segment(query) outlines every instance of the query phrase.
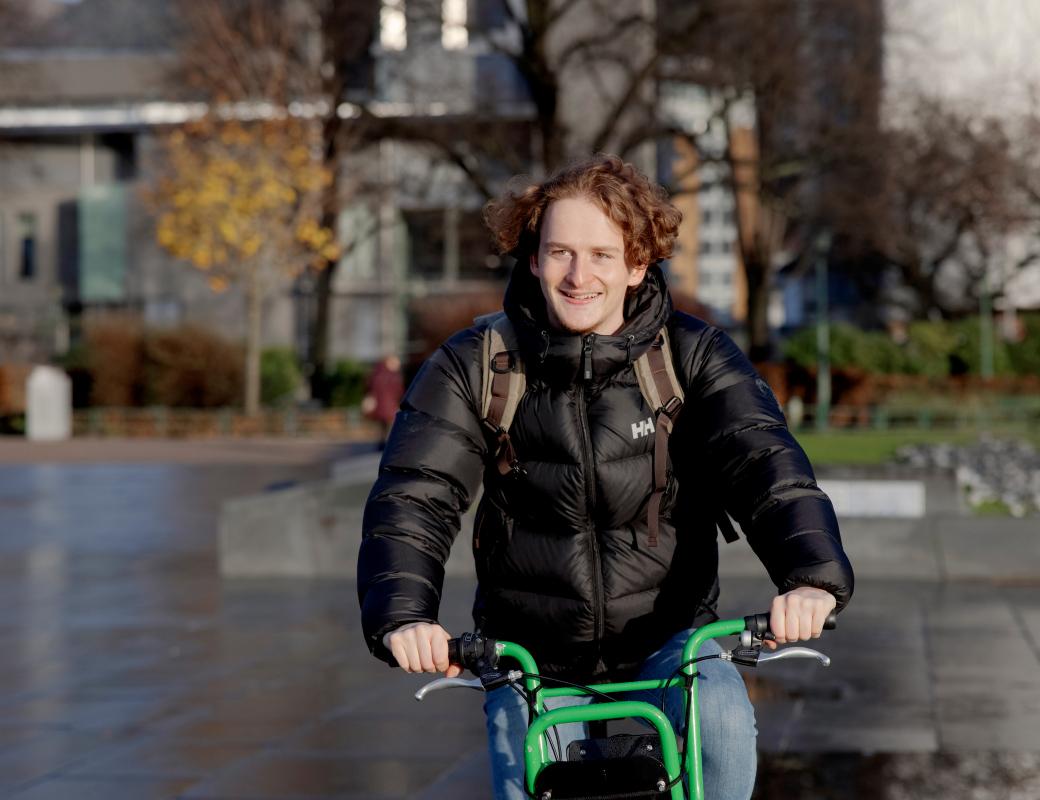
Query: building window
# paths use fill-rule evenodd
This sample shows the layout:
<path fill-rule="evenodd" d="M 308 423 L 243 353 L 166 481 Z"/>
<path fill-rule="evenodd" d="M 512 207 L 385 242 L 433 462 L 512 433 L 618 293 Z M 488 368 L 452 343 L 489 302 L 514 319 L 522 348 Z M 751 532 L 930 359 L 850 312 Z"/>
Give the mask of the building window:
<path fill-rule="evenodd" d="M 505 271 L 501 260 L 494 252 L 489 234 L 483 223 L 482 216 L 479 210 L 465 210 L 460 212 L 458 219 L 459 231 L 460 277 L 464 279 L 485 280 L 504 277 Z"/>
<path fill-rule="evenodd" d="M 467 0 L 442 0 L 442 45 L 445 49 L 452 50 L 466 49 L 468 43 L 467 16 Z"/>
<path fill-rule="evenodd" d="M 18 217 L 18 230 L 17 237 L 19 249 L 19 276 L 25 280 L 30 280 L 36 275 L 37 267 L 37 216 L 32 213 L 20 213 Z"/>
<path fill-rule="evenodd" d="M 444 278 L 445 232 L 445 213 L 443 209 L 428 210 L 404 210 L 403 215 L 407 232 L 409 247 L 409 276 L 432 280 Z"/>
<path fill-rule="evenodd" d="M 704 209 L 702 213 L 702 223 L 707 226 L 711 224 L 714 220 L 714 212 L 710 209 Z"/>
<path fill-rule="evenodd" d="M 699 244 L 699 252 L 704 255 L 711 254 L 714 250 L 713 243 L 709 240 L 701 240 Z"/>
<path fill-rule="evenodd" d="M 407 31 L 404 0 L 382 0 L 380 12 L 380 44 L 384 50 L 395 51 L 400 51 L 405 49 L 407 45 Z"/>

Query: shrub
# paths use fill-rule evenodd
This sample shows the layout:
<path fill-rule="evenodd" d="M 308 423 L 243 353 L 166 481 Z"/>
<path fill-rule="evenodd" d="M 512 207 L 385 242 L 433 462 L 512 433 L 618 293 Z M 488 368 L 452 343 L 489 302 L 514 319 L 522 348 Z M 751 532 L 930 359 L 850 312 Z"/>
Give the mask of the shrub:
<path fill-rule="evenodd" d="M 261 353 L 261 401 L 264 406 L 286 406 L 293 402 L 294 396 L 302 381 L 302 376 L 294 352 L 287 348 L 268 348 Z"/>
<path fill-rule="evenodd" d="M 1022 341 L 1006 344 L 1008 360 L 1012 371 L 1018 375 L 1040 375 L 1040 313 L 1019 315 L 1024 329 L 1025 335 Z"/>
<path fill-rule="evenodd" d="M 975 316 L 953 321 L 917 321 L 909 324 L 906 344 L 898 345 L 882 332 L 864 331 L 843 323 L 832 324 L 830 332 L 831 366 L 837 370 L 862 370 L 872 374 L 891 375 L 910 375 L 933 379 L 942 379 L 954 375 L 979 375 L 981 368 L 981 333 L 979 317 Z M 994 329 L 993 347 L 994 375 L 1040 375 L 1040 315 L 1030 314 L 1021 317 L 1026 330 L 1025 338 L 1019 343 L 1007 343 Z M 801 367 L 811 370 L 816 367 L 816 331 L 814 327 L 806 327 L 797 331 L 783 344 L 784 355 Z"/>
<path fill-rule="evenodd" d="M 330 407 L 352 407 L 359 406 L 365 391 L 365 387 L 369 369 L 364 365 L 358 362 L 350 360 L 338 360 L 332 370 L 326 373 L 329 402 Z"/>
<path fill-rule="evenodd" d="M 940 321 L 914 321 L 908 329 L 906 373 L 934 377 L 944 377 L 950 374 L 951 364 L 950 358 L 957 345 L 957 333 L 949 323 Z"/>
<path fill-rule="evenodd" d="M 63 368 L 71 381 L 73 408 L 79 408 L 89 407 L 91 403 L 93 377 L 90 367 L 88 350 L 86 345 L 81 342 L 70 347 L 67 352 L 56 360 L 56 365 Z"/>
<path fill-rule="evenodd" d="M 830 326 L 830 360 L 832 368 L 847 370 L 860 370 L 873 373 L 887 374 L 901 371 L 904 367 L 905 357 L 900 348 L 881 332 L 864 331 L 846 323 L 836 323 Z M 807 327 L 799 330 L 783 344 L 783 354 L 805 369 L 815 369 L 817 362 L 817 333 L 815 327 Z"/>
<path fill-rule="evenodd" d="M 139 321 L 132 318 L 113 315 L 88 321 L 84 327 L 84 340 L 85 354 L 82 362 L 90 377 L 90 405 L 113 406 L 131 406 L 141 404 L 146 394 L 144 369 L 145 359 L 144 331 Z"/>
<path fill-rule="evenodd" d="M 956 333 L 956 344 L 951 354 L 953 361 L 963 365 L 967 374 L 977 375 L 981 373 L 981 330 L 978 316 L 961 319 L 950 325 Z M 1000 335 L 999 331 L 994 329 L 992 338 L 993 348 L 993 375 L 1006 375 L 1012 373 L 1012 366 L 1008 353 L 1007 344 Z"/>
<path fill-rule="evenodd" d="M 149 332 L 145 339 L 147 386 L 147 404 L 200 408 L 222 407 L 241 403 L 244 389 L 243 354 L 240 346 L 232 344 L 214 332 L 196 325 L 184 325 L 174 328 Z"/>

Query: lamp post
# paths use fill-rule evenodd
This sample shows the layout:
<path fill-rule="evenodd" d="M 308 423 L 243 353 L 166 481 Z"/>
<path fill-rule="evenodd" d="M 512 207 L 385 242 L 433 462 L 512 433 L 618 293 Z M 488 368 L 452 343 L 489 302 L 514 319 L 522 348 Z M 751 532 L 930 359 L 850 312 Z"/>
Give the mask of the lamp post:
<path fill-rule="evenodd" d="M 817 395 L 815 415 L 815 428 L 821 432 L 827 429 L 831 404 L 830 338 L 829 321 L 828 260 L 832 235 L 825 229 L 816 236 L 814 243 L 816 290 L 817 374 Z"/>
<path fill-rule="evenodd" d="M 994 370 L 994 333 L 992 299 L 987 268 L 983 273 L 980 282 L 981 286 L 979 303 L 980 307 L 980 374 L 983 380 L 989 380 L 993 378 Z"/>

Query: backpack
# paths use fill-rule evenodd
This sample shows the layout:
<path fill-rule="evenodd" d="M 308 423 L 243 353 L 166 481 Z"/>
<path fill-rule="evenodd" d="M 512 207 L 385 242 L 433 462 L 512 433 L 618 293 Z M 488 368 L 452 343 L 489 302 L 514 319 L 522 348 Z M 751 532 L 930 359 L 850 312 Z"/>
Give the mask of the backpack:
<path fill-rule="evenodd" d="M 500 475 L 519 474 L 524 472 L 509 437 L 509 429 L 520 401 L 526 390 L 526 378 L 515 331 L 504 311 L 476 318 L 475 324 L 487 323 L 483 335 L 480 421 L 497 439 L 495 459 Z M 684 402 L 684 393 L 675 371 L 667 330 L 662 326 L 650 348 L 637 359 L 633 365 L 643 398 L 654 414 L 651 430 L 654 434 L 653 491 L 647 507 L 648 545 L 655 548 L 658 543 L 660 506 L 666 486 L 668 438 Z M 719 525 L 727 542 L 732 542 L 738 537 L 724 512 L 720 516 Z"/>

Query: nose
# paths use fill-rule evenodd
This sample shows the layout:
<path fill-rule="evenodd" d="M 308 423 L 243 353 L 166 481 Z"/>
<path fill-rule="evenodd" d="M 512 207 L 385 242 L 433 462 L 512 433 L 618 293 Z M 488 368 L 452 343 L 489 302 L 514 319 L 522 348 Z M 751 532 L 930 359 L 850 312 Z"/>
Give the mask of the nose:
<path fill-rule="evenodd" d="M 570 284 L 576 287 L 581 287 L 589 275 L 590 263 L 587 256 L 579 252 L 574 254 L 570 262 L 570 268 L 567 274 L 568 280 Z"/>

